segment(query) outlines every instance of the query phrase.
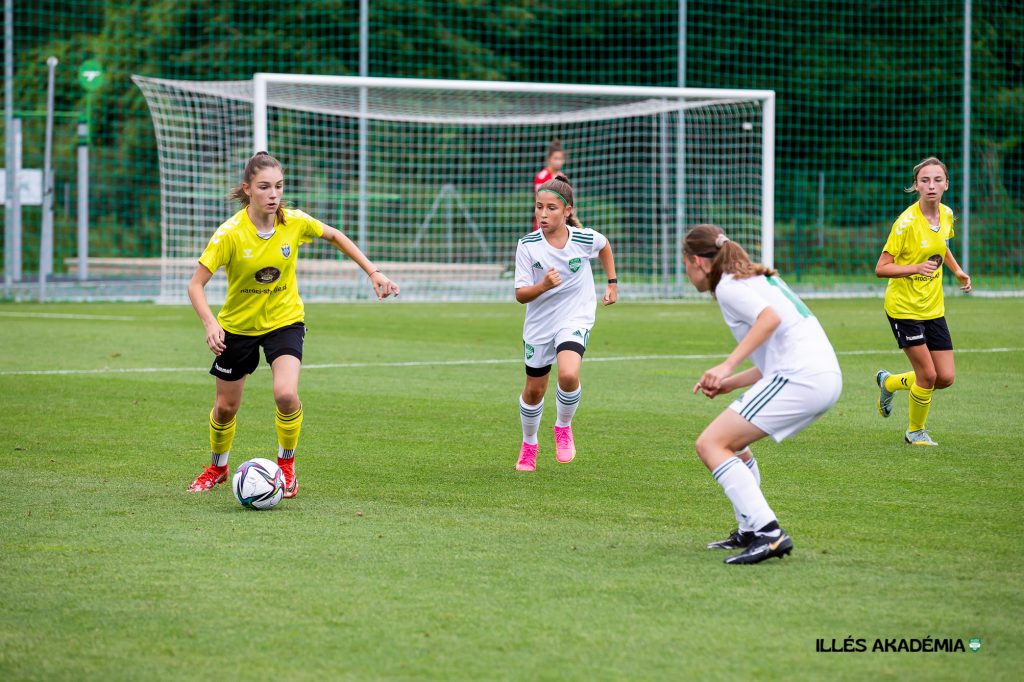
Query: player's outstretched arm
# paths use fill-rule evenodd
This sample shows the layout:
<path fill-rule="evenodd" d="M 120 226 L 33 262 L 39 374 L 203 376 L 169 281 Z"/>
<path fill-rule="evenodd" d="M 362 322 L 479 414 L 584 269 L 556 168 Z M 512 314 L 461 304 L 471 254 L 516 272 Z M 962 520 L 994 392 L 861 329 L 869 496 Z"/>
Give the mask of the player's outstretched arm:
<path fill-rule="evenodd" d="M 617 282 L 617 277 L 615 265 L 614 256 L 609 242 L 599 251 L 598 256 L 609 282 L 607 285 L 605 294 L 603 298 L 603 304 L 606 306 L 614 304 L 617 300 L 618 291 Z"/>
<path fill-rule="evenodd" d="M 930 275 L 937 269 L 938 264 L 931 260 L 927 260 L 922 263 L 907 265 L 899 265 L 895 264 L 893 255 L 884 250 L 880 255 L 875 270 L 876 276 L 880 278 L 899 278 L 906 277 L 917 274 L 924 275 Z"/>
<path fill-rule="evenodd" d="M 332 244 L 360 267 L 368 276 L 379 300 L 386 298 L 391 295 L 398 296 L 400 292 L 399 286 L 387 277 L 370 261 L 356 244 L 339 230 L 325 225 L 322 238 Z"/>
<path fill-rule="evenodd" d="M 752 367 L 724 379 L 717 389 L 704 388 L 699 381 L 692 390 L 695 395 L 700 390 L 710 399 L 722 394 L 728 393 L 739 388 L 743 388 L 752 385 L 761 379 L 763 375 L 757 367 Z"/>
<path fill-rule="evenodd" d="M 697 385 L 706 391 L 721 392 L 722 385 L 732 374 L 738 366 L 766 341 L 781 323 L 781 319 L 771 307 L 765 307 L 758 315 L 752 327 L 724 362 L 706 371 Z"/>
<path fill-rule="evenodd" d="M 205 287 L 212 277 L 213 273 L 206 267 L 200 264 L 196 269 L 188 286 L 188 295 L 194 309 L 204 326 L 206 333 L 206 341 L 212 352 L 218 356 L 225 350 L 224 332 L 210 308 L 205 295 Z"/>
<path fill-rule="evenodd" d="M 961 284 L 961 290 L 965 293 L 969 293 L 972 289 L 971 278 L 961 267 L 951 252 L 947 247 L 946 253 L 944 258 L 944 262 Z"/>

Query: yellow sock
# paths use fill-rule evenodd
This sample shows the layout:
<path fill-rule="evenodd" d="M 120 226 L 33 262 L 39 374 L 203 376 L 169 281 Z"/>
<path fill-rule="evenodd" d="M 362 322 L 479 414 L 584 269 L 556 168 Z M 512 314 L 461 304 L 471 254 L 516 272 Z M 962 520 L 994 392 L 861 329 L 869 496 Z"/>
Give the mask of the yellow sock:
<path fill-rule="evenodd" d="M 279 443 L 279 452 L 278 456 L 285 459 L 293 457 L 296 448 L 300 433 L 303 419 L 303 411 L 301 405 L 299 409 L 291 414 L 284 414 L 276 409 L 275 425 Z"/>
<path fill-rule="evenodd" d="M 914 383 L 915 379 L 915 371 L 911 371 L 901 374 L 892 374 L 884 380 L 886 390 L 893 392 L 900 390 L 909 390 Z"/>
<path fill-rule="evenodd" d="M 916 383 L 911 385 L 909 399 L 909 423 L 908 430 L 912 432 L 924 429 L 930 408 L 934 388 L 921 388 Z"/>
<path fill-rule="evenodd" d="M 236 418 L 232 417 L 227 423 L 220 423 L 215 420 L 211 410 L 209 421 L 210 442 L 212 457 L 212 464 L 218 466 L 226 466 L 228 457 L 236 430 Z"/>

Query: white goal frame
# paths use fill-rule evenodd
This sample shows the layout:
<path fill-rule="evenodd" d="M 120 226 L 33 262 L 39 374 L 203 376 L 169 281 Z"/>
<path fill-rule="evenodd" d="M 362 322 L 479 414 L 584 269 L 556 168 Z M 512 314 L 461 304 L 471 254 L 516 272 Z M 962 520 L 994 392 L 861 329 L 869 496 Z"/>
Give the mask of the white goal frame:
<path fill-rule="evenodd" d="M 345 86 L 360 88 L 359 181 L 360 196 L 365 196 L 367 179 L 366 98 L 367 89 L 376 87 L 409 90 L 434 90 L 569 95 L 592 95 L 666 99 L 705 99 L 717 102 L 731 99 L 760 101 L 762 113 L 761 188 L 761 247 L 760 260 L 769 267 L 774 267 L 775 116 L 775 92 L 771 90 L 720 89 L 708 88 L 526 83 L 487 81 L 396 78 L 265 73 L 253 74 L 253 151 L 268 150 L 270 141 L 268 137 L 268 84 L 279 84 Z M 682 197 L 685 180 L 683 158 L 683 132 L 680 128 L 677 152 L 677 197 Z M 365 243 L 366 217 L 365 202 L 359 202 L 357 243 Z M 676 243 L 681 241 L 685 217 L 682 213 L 684 202 L 678 200 Z M 292 109 L 318 112 L 319 108 L 290 103 Z"/>

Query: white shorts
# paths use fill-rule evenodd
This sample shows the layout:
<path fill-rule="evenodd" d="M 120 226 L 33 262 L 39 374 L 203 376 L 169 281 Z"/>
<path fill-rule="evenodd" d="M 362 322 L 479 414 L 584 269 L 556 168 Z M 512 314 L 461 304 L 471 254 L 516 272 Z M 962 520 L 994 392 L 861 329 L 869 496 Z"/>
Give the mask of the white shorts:
<path fill-rule="evenodd" d="M 567 343 L 573 343 L 581 345 L 585 351 L 589 341 L 590 330 L 585 328 L 568 328 L 559 330 L 553 338 L 543 343 L 537 343 L 524 339 L 524 360 L 527 367 L 535 369 L 549 368 L 556 360 L 558 348 Z"/>
<path fill-rule="evenodd" d="M 763 377 L 729 407 L 755 426 L 768 434 L 777 442 L 801 431 L 827 412 L 838 400 L 842 387 L 842 374 L 835 372 L 827 372 L 805 375 L 793 375 L 787 376 L 779 374 Z"/>

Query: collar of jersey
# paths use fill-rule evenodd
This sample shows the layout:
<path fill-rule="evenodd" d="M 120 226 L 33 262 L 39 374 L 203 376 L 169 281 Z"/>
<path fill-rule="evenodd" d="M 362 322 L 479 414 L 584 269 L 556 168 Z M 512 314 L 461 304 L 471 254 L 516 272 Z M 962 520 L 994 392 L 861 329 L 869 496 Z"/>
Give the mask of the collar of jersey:
<path fill-rule="evenodd" d="M 266 241 L 273 237 L 276 232 L 276 217 L 275 220 L 275 225 L 269 233 L 261 233 L 257 227 L 254 224 L 248 214 L 247 209 L 243 208 L 242 211 L 244 221 L 260 239 Z"/>
<path fill-rule="evenodd" d="M 568 247 L 572 240 L 572 227 L 566 224 L 566 228 L 568 232 L 568 236 L 565 244 L 562 248 L 555 247 L 548 241 L 542 229 L 538 229 L 539 233 L 540 231 L 541 238 L 546 245 L 555 250 L 564 251 Z"/>

